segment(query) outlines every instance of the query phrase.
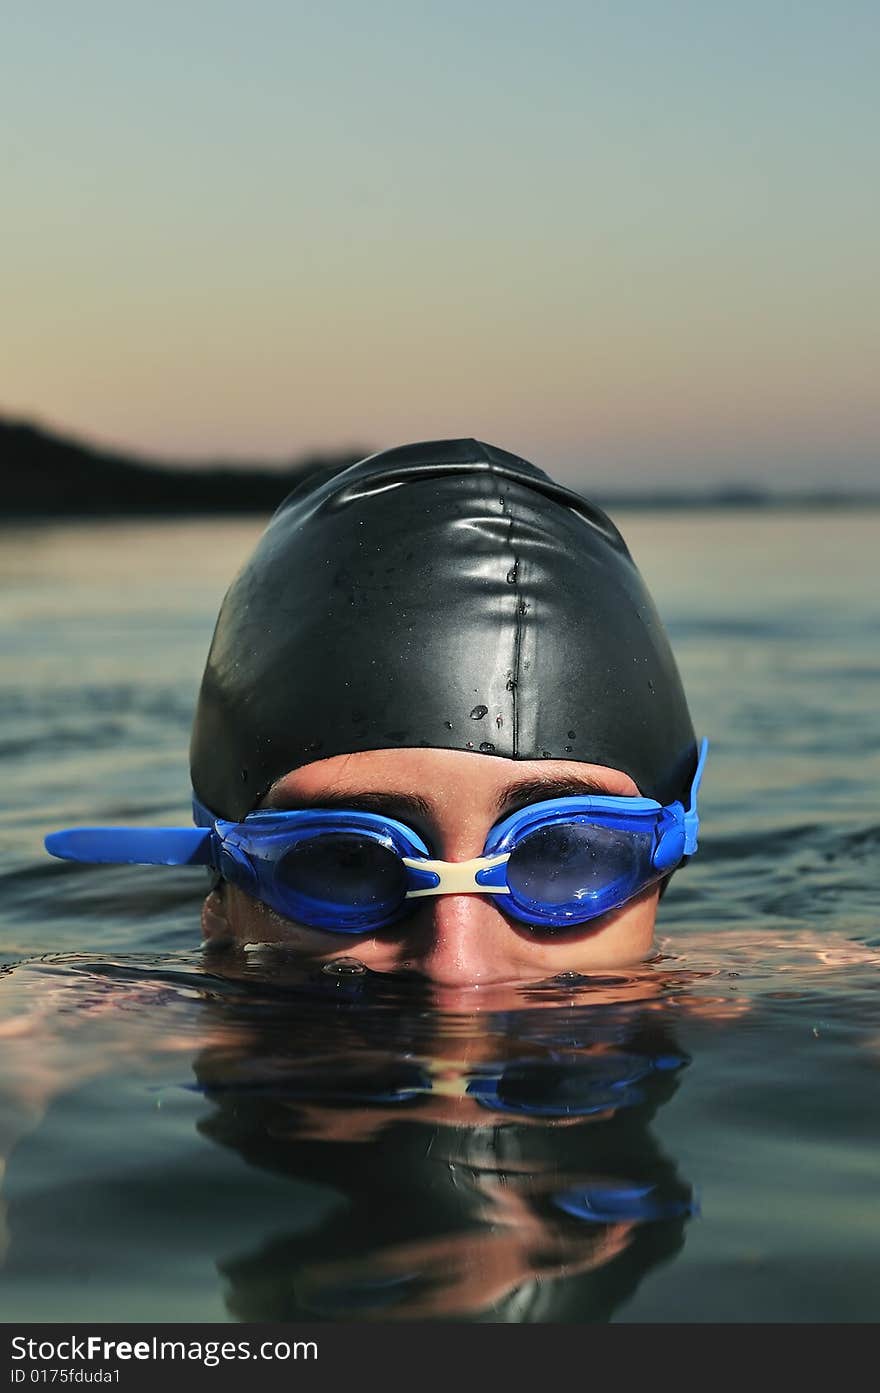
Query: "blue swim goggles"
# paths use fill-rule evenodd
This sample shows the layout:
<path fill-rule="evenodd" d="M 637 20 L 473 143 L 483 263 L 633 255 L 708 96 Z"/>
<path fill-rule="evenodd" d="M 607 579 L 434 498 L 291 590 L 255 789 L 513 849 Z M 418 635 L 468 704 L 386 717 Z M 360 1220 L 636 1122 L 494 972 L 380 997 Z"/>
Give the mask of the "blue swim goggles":
<path fill-rule="evenodd" d="M 410 913 L 422 898 L 442 894 L 476 893 L 496 897 L 502 911 L 521 922 L 550 932 L 580 925 L 619 907 L 670 872 L 697 850 L 697 796 L 709 744 L 703 739 L 687 806 L 639 797 L 583 796 L 534 803 L 504 819 L 490 831 L 481 857 L 457 863 L 434 860 L 422 837 L 399 821 L 375 813 L 331 810 L 254 811 L 239 824 L 218 818 L 194 799 L 195 828 L 152 829 L 86 828 L 55 832 L 46 838 L 45 847 L 52 855 L 79 862 L 209 865 L 226 880 L 284 916 L 311 927 L 345 934 L 364 934 L 389 928 Z"/>

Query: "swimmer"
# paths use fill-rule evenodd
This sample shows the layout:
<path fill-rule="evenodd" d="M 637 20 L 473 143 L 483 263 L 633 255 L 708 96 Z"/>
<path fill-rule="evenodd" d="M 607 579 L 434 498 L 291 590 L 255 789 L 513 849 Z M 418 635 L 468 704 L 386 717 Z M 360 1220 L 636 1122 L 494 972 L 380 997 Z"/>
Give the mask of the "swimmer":
<path fill-rule="evenodd" d="M 698 746 L 671 648 L 647 589 L 617 529 L 602 511 L 516 455 L 468 439 L 404 445 L 298 487 L 282 504 L 222 604 L 201 688 L 191 741 L 194 829 L 74 829 L 47 837 L 49 851 L 72 860 L 208 865 L 215 881 L 202 910 L 203 935 L 213 944 L 277 942 L 318 961 L 355 957 L 373 971 L 414 974 L 440 989 L 515 984 L 636 964 L 651 953 L 658 901 L 670 877 L 697 850 L 697 795 L 707 745 Z"/>

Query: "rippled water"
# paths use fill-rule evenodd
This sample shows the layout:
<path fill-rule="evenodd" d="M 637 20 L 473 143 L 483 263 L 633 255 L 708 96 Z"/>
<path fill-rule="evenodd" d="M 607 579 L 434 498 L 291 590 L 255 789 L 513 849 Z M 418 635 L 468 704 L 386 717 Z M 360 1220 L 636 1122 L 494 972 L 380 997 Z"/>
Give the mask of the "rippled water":
<path fill-rule="evenodd" d="M 40 848 L 46 830 L 76 822 L 188 821 L 186 752 L 193 701 L 220 595 L 260 529 L 251 521 L 56 526 L 0 532 L 0 742 L 4 774 L 0 924 L 0 1198 L 0 1302 L 6 1319 L 641 1321 L 876 1320 L 880 1217 L 877 1199 L 880 937 L 875 900 L 880 856 L 877 565 L 880 513 L 621 514 L 618 520 L 668 622 L 698 730 L 711 738 L 699 858 L 674 880 L 660 910 L 660 956 L 639 970 L 477 995 L 460 1009 L 440 1011 L 420 990 L 356 971 L 328 974 L 268 949 L 204 958 L 197 921 L 204 875 L 187 869 L 83 868 L 51 861 Z"/>

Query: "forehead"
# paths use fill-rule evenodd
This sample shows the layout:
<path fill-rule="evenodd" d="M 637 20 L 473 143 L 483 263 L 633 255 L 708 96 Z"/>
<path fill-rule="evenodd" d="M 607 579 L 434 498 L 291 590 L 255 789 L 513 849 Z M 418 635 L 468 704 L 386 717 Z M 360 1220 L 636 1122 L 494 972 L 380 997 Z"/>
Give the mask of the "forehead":
<path fill-rule="evenodd" d="M 528 793 L 530 801 L 579 793 L 602 793 L 618 796 L 639 796 L 639 789 L 631 777 L 623 771 L 604 766 L 564 760 L 519 760 L 462 751 L 426 749 L 396 749 L 358 752 L 317 761 L 292 771 L 275 782 L 264 801 L 264 806 L 291 805 L 324 797 L 338 799 L 350 795 L 372 794 L 416 799 L 439 808 L 460 804 L 495 809 L 511 798 Z"/>

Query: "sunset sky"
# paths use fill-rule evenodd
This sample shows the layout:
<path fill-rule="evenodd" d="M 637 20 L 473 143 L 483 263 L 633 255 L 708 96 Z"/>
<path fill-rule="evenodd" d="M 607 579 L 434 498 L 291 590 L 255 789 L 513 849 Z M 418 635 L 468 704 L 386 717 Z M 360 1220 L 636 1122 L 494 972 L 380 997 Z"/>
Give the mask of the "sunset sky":
<path fill-rule="evenodd" d="M 880 474 L 880 182 L 878 174 L 880 11 L 873 0 L 738 1 L 582 0 L 458 0 L 110 2 L 13 2 L 4 9 L 0 82 L 0 150 L 3 184 L 0 409 L 100 443 L 168 457 L 287 458 L 315 448 L 381 447 L 439 436 L 475 435 L 525 455 L 570 482 L 625 486 L 763 480 L 776 487 L 875 484 Z"/>

